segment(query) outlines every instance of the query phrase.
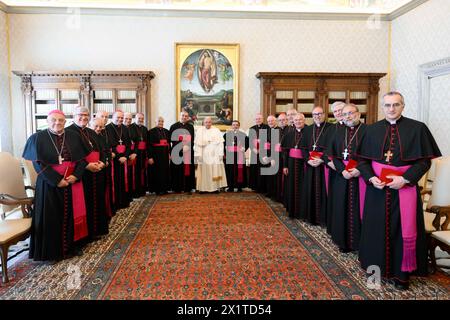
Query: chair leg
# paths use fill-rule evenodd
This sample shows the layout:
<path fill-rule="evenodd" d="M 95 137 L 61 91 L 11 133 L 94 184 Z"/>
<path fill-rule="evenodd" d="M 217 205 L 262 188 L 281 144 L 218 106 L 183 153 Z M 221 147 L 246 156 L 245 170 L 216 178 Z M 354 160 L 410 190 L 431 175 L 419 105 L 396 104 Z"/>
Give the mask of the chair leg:
<path fill-rule="evenodd" d="M 7 246 L 2 246 L 0 251 L 2 267 L 2 282 L 4 283 L 8 283 L 9 281 L 7 271 L 7 262 L 9 245 L 5 245 Z"/>
<path fill-rule="evenodd" d="M 429 273 L 434 274 L 436 271 L 437 267 L 436 262 L 435 251 L 437 247 L 437 244 L 435 240 L 434 240 L 431 236 L 429 249 L 430 251 L 431 268 L 431 272 Z"/>

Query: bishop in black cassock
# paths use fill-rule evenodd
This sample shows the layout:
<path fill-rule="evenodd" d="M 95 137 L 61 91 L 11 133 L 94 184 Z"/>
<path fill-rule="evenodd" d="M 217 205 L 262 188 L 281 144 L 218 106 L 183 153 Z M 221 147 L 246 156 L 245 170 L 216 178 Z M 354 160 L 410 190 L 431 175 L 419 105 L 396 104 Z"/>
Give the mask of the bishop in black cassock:
<path fill-rule="evenodd" d="M 326 226 L 327 222 L 327 200 L 328 178 L 328 166 L 325 165 L 328 161 L 325 152 L 327 148 L 326 143 L 326 133 L 331 124 L 325 121 L 325 115 L 322 107 L 315 107 L 312 111 L 314 123 L 305 129 L 302 145 L 302 149 L 306 151 L 306 165 L 304 190 L 306 199 L 304 214 L 304 219 L 312 224 Z"/>
<path fill-rule="evenodd" d="M 144 125 L 144 115 L 141 113 L 137 113 L 135 116 L 135 122 L 129 126 L 130 136 L 133 142 L 134 148 L 134 153 L 136 153 L 136 158 L 132 161 L 133 165 L 131 177 L 133 187 L 134 197 L 137 198 L 145 195 L 148 188 L 147 183 L 148 179 L 147 178 L 148 156 L 147 151 L 147 134 L 148 130 Z"/>
<path fill-rule="evenodd" d="M 189 193 L 196 188 L 194 156 L 194 150 L 193 146 L 194 140 L 194 129 L 193 125 L 189 124 L 189 116 L 187 112 L 183 111 L 180 115 L 180 121 L 174 124 L 170 128 L 170 138 L 172 145 L 172 156 L 171 167 L 172 189 L 175 192 L 181 192 L 181 191 Z M 178 160 L 174 159 L 175 156 Z M 175 163 L 176 160 L 179 163 Z"/>
<path fill-rule="evenodd" d="M 359 159 L 356 155 L 357 148 L 365 132 L 366 125 L 360 122 L 360 114 L 358 109 L 354 104 L 349 104 L 344 107 L 344 125 L 336 126 L 329 146 L 328 155 L 331 158 L 336 169 L 332 182 L 330 179 L 330 193 L 334 196 L 327 199 L 330 209 L 327 219 L 331 221 L 329 231 L 333 240 L 338 246 L 342 252 L 358 251 L 359 246 L 362 214 L 366 185 L 357 168 Z"/>
<path fill-rule="evenodd" d="M 164 118 L 158 117 L 157 126 L 148 131 L 148 145 L 149 165 L 148 169 L 149 175 L 149 191 L 160 195 L 165 194 L 170 190 L 170 131 L 164 128 Z"/>
<path fill-rule="evenodd" d="M 378 266 L 383 277 L 393 279 L 396 287 L 400 289 L 408 289 L 410 274 L 427 275 L 427 246 L 426 242 L 422 203 L 417 183 L 420 179 L 430 168 L 432 158 L 439 157 L 441 153 L 431 133 L 425 124 L 402 116 L 404 105 L 403 96 L 397 92 L 388 92 L 383 99 L 383 110 L 386 118 L 368 127 L 358 150 L 358 155 L 365 160 L 360 167 L 361 174 L 368 184 L 364 207 L 359 256 L 362 268 L 366 270 L 370 266 Z"/>
<path fill-rule="evenodd" d="M 105 166 L 105 155 L 103 151 L 104 147 L 96 133 L 91 129 L 87 127 L 89 119 L 89 110 L 84 107 L 77 107 L 74 113 L 74 123 L 66 129 L 79 134 L 86 148 L 89 152 L 85 159 L 88 164 L 84 173 L 82 181 L 85 195 L 89 236 L 91 240 L 97 237 L 108 233 L 108 228 L 109 218 L 106 211 L 105 194 L 105 175 L 103 170 Z"/>
<path fill-rule="evenodd" d="M 267 164 L 263 163 L 260 155 L 263 149 L 263 153 L 267 155 L 268 151 L 267 145 L 268 141 L 268 137 L 270 134 L 270 130 L 269 126 L 263 123 L 263 118 L 261 114 L 257 114 L 255 118 L 256 125 L 249 128 L 249 134 L 248 132 L 249 142 L 249 148 L 251 149 L 250 156 L 249 187 L 255 191 L 262 193 L 267 192 L 267 180 L 265 175 L 261 173 L 262 168 L 267 167 Z"/>
<path fill-rule="evenodd" d="M 32 215 L 32 224 L 29 257 L 37 261 L 48 260 L 60 260 L 75 252 L 75 242 L 86 238 L 88 234 L 86 212 L 83 187 L 80 181 L 87 164 L 85 158 L 89 152 L 78 134 L 68 130 L 64 130 L 65 116 L 60 110 L 54 110 L 49 113 L 47 120 L 49 125 L 49 129 L 37 132 L 28 138 L 23 154 L 24 158 L 32 161 L 35 169 L 38 174 L 36 184 L 34 204 Z"/>
<path fill-rule="evenodd" d="M 245 133 L 239 130 L 240 123 L 236 119 L 232 123 L 232 130 L 227 131 L 224 135 L 224 144 L 225 166 L 228 189 L 229 192 L 233 192 L 236 187 L 239 193 L 246 185 L 247 180 L 246 173 L 245 151 L 248 149 L 249 145 L 248 138 Z"/>
<path fill-rule="evenodd" d="M 294 126 L 289 128 L 282 141 L 282 149 L 284 153 L 283 158 L 283 174 L 285 175 L 287 182 L 285 191 L 285 206 L 290 218 L 300 218 L 305 216 L 303 212 L 305 208 L 305 198 L 304 187 L 305 160 L 308 153 L 300 148 L 304 138 L 305 118 L 303 114 L 299 113 L 294 116 Z"/>
<path fill-rule="evenodd" d="M 127 163 L 128 157 L 131 153 L 131 141 L 128 129 L 123 123 L 123 112 L 117 110 L 113 115 L 113 122 L 107 125 L 105 130 L 106 130 L 109 138 L 109 142 L 112 149 L 112 160 L 111 162 L 113 179 L 112 180 L 112 196 L 115 209 L 118 210 L 129 206 L 131 199 L 129 194 L 130 184 L 128 173 L 128 167 Z"/>

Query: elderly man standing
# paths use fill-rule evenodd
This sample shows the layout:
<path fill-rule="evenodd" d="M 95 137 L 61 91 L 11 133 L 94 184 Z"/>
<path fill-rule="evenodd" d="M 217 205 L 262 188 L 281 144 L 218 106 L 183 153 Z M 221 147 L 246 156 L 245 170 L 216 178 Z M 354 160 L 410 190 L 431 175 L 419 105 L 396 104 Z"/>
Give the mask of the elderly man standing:
<path fill-rule="evenodd" d="M 248 138 L 244 132 L 240 130 L 240 122 L 237 120 L 232 120 L 232 129 L 226 132 L 223 137 L 224 137 L 225 158 L 226 166 L 225 166 L 227 178 L 228 192 L 234 192 L 234 188 L 237 187 L 237 191 L 241 192 L 246 185 L 246 176 L 245 153 L 248 148 Z"/>
<path fill-rule="evenodd" d="M 195 187 L 195 175 L 194 156 L 193 143 L 195 135 L 194 134 L 194 129 L 193 125 L 189 124 L 189 114 L 185 111 L 180 112 L 180 121 L 174 124 L 170 128 L 170 139 L 172 143 L 171 160 L 171 172 L 172 190 L 175 192 L 187 192 L 189 195 Z"/>
<path fill-rule="evenodd" d="M 85 158 L 89 152 L 78 133 L 63 129 L 66 122 L 65 114 L 59 110 L 52 110 L 47 116 L 48 129 L 37 132 L 28 138 L 23 154 L 24 159 L 33 161 L 34 169 L 39 173 L 37 177 L 35 195 L 35 201 L 32 214 L 32 222 L 29 257 L 37 261 L 50 260 L 60 260 L 72 254 L 81 253 L 74 243 L 88 236 L 88 231 L 83 186 L 80 181 L 87 165 Z"/>
<path fill-rule="evenodd" d="M 367 127 L 366 133 L 357 152 L 358 156 L 364 159 L 359 167 L 367 185 L 359 251 L 359 260 L 363 269 L 367 270 L 369 266 L 378 266 L 383 277 L 393 279 L 396 288 L 403 290 L 408 289 L 410 274 L 427 275 L 427 250 L 422 203 L 417 183 L 420 179 L 430 168 L 432 158 L 439 157 L 441 153 L 430 131 L 424 123 L 402 116 L 405 105 L 403 96 L 398 92 L 389 92 L 383 96 L 382 108 L 386 118 Z"/>
<path fill-rule="evenodd" d="M 332 157 L 336 173 L 333 184 L 330 184 L 330 190 L 335 196 L 327 199 L 330 204 L 332 214 L 327 216 L 331 220 L 330 229 L 331 236 L 342 252 L 358 251 L 359 245 L 362 213 L 366 186 L 357 167 L 359 160 L 355 153 L 362 138 L 365 132 L 366 126 L 360 122 L 360 113 L 356 105 L 352 104 L 346 104 L 342 111 L 342 116 L 344 120 L 344 126 L 340 126 L 335 132 L 330 142 L 328 153 L 329 157 Z"/>
<path fill-rule="evenodd" d="M 327 202 L 327 231 L 330 235 L 331 231 L 331 224 L 333 220 L 332 215 L 333 215 L 332 204 L 332 198 L 334 190 L 333 185 L 335 180 L 336 174 L 336 169 L 333 162 L 333 157 L 325 150 L 326 157 L 325 158 L 327 165 L 330 169 L 328 169 L 328 176 L 329 184 Z M 336 122 L 331 125 L 326 134 L 326 145 L 328 149 L 331 144 L 333 139 L 337 132 L 340 127 L 345 127 L 344 120 L 342 114 L 343 109 L 346 104 L 341 101 L 335 101 L 330 107 L 333 113 Z"/>
<path fill-rule="evenodd" d="M 133 140 L 134 150 L 136 157 L 132 165 L 132 182 L 134 193 L 134 197 L 137 198 L 145 195 L 147 190 L 147 163 L 148 159 L 147 148 L 147 129 L 144 125 L 144 114 L 139 112 L 134 116 L 134 122 L 128 127 L 130 132 L 130 138 Z"/>
<path fill-rule="evenodd" d="M 170 189 L 170 135 L 169 130 L 164 128 L 164 117 L 158 117 L 156 121 L 156 126 L 149 130 L 148 134 L 149 176 L 149 191 L 154 192 L 159 195 L 167 194 Z"/>
<path fill-rule="evenodd" d="M 287 187 L 285 190 L 285 205 L 286 209 L 289 214 L 289 217 L 298 219 L 305 215 L 301 213 L 305 207 L 304 183 L 305 161 L 307 158 L 307 152 L 300 148 L 304 138 L 305 116 L 301 113 L 297 113 L 294 117 L 294 128 L 287 133 L 284 137 L 282 144 L 284 154 L 283 159 L 283 174 L 285 175 L 287 182 Z"/>
<path fill-rule="evenodd" d="M 263 155 L 261 155 L 262 151 L 266 156 L 267 154 L 268 144 L 269 126 L 263 123 L 263 117 L 261 113 L 257 113 L 255 117 L 255 125 L 249 128 L 248 138 L 249 136 L 250 161 L 249 187 L 254 190 L 261 193 L 265 193 L 267 190 L 266 180 L 266 176 L 262 174 L 261 170 L 264 166 L 262 161 Z"/>
<path fill-rule="evenodd" d="M 305 215 L 305 219 L 312 224 L 326 226 L 327 222 L 327 210 L 328 174 L 328 168 L 325 164 L 326 158 L 325 152 L 327 148 L 326 142 L 326 133 L 331 124 L 325 121 L 325 116 L 324 109 L 320 106 L 313 107 L 312 114 L 314 123 L 305 129 L 304 136 L 302 143 L 302 148 L 307 151 L 308 156 L 305 176 L 305 194 L 306 198 Z"/>
<path fill-rule="evenodd" d="M 224 139 L 220 130 L 212 126 L 212 121 L 211 117 L 206 117 L 204 120 L 204 126 L 197 130 L 194 142 L 194 158 L 198 164 L 197 171 L 197 182 L 196 186 L 198 191 L 203 192 L 214 192 L 218 193 L 220 189 L 227 186 L 227 182 L 225 169 L 223 161 L 224 151 L 223 147 Z"/>
<path fill-rule="evenodd" d="M 112 122 L 105 127 L 109 138 L 109 142 L 114 156 L 111 162 L 113 178 L 113 182 L 112 195 L 116 210 L 128 207 L 130 203 L 128 172 L 127 160 L 131 152 L 131 141 L 128 128 L 123 124 L 124 114 L 122 111 L 116 111 L 113 115 Z"/>
<path fill-rule="evenodd" d="M 96 133 L 88 127 L 90 116 L 89 109 L 85 107 L 77 107 L 74 111 L 73 117 L 74 122 L 67 129 L 79 134 L 85 146 L 90 152 L 85 159 L 88 163 L 85 170 L 82 181 L 84 189 L 87 213 L 87 218 L 89 233 L 89 237 L 91 240 L 108 233 L 108 218 L 105 209 L 105 183 L 103 177 L 103 173 L 99 173 L 105 166 L 105 157 L 103 151 L 103 145 L 99 140 Z"/>

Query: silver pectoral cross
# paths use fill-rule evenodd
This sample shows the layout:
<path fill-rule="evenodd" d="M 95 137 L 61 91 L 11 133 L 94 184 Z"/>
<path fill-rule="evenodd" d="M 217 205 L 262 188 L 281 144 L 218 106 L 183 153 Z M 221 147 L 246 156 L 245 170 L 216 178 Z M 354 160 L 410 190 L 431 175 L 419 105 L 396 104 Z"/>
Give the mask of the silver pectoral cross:
<path fill-rule="evenodd" d="M 315 151 L 317 146 L 316 145 L 315 143 L 313 146 L 313 151 Z"/>
<path fill-rule="evenodd" d="M 391 159 L 394 154 L 390 151 L 392 150 L 388 150 L 388 152 L 387 152 L 383 155 L 387 157 L 386 158 L 385 161 L 388 162 L 390 162 Z"/>
<path fill-rule="evenodd" d="M 58 155 L 58 161 L 60 165 L 63 163 L 64 159 L 61 155 Z"/>
<path fill-rule="evenodd" d="M 119 142 L 120 146 L 121 145 L 123 141 L 120 139 Z"/>
<path fill-rule="evenodd" d="M 344 159 L 345 160 L 347 160 L 348 155 L 349 155 L 347 147 L 346 149 L 345 147 L 344 152 L 342 152 Z"/>

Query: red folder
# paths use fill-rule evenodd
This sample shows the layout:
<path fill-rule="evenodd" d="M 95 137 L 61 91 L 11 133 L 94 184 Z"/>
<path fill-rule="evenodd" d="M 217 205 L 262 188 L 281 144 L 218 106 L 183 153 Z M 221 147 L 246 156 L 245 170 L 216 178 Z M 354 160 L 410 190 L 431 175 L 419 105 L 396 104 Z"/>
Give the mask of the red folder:
<path fill-rule="evenodd" d="M 358 162 L 352 159 L 350 159 L 345 168 L 345 170 L 350 171 L 348 170 L 355 169 L 357 167 L 358 163 Z"/>
<path fill-rule="evenodd" d="M 314 151 L 310 151 L 309 156 L 310 154 L 309 160 L 313 160 L 313 158 L 321 158 L 323 154 L 323 152 Z"/>
<path fill-rule="evenodd" d="M 68 166 L 65 171 L 64 175 L 64 179 L 66 179 L 71 175 L 72 175 L 74 171 L 74 167 L 72 166 Z"/>
<path fill-rule="evenodd" d="M 403 175 L 402 172 L 395 170 L 387 168 L 382 168 L 379 179 L 383 182 L 388 183 L 392 182 L 393 180 L 389 178 L 386 177 L 388 176 L 401 176 Z"/>

